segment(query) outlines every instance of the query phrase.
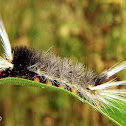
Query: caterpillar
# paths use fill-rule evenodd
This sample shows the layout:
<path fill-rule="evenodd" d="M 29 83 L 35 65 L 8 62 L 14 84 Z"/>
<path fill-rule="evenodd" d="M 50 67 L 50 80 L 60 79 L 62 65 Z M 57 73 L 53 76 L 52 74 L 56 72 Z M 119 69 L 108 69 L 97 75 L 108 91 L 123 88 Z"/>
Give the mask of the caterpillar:
<path fill-rule="evenodd" d="M 82 63 L 77 62 L 73 62 L 71 59 L 67 58 L 62 58 L 49 51 L 38 51 L 34 49 L 29 49 L 26 47 L 21 46 L 19 47 L 17 46 L 13 48 L 11 48 L 10 42 L 2 21 L 1 17 L 0 19 L 0 36 L 2 44 L 4 51 L 4 56 L 0 58 L 0 78 L 11 77 L 16 77 L 23 78 L 47 84 L 61 88 L 65 89 L 79 96 L 85 100 L 86 100 L 98 108 L 103 109 L 101 108 L 106 108 L 106 106 L 113 106 L 116 108 L 110 101 L 114 101 L 118 100 L 120 102 L 126 102 L 126 90 L 124 89 L 117 89 L 116 87 L 120 85 L 126 85 L 126 81 L 117 81 L 116 79 L 110 80 L 110 77 L 126 68 L 126 61 L 123 62 L 119 64 L 114 65 L 114 66 L 107 70 L 106 70 L 99 74 L 97 74 L 90 70 L 87 70 Z"/>

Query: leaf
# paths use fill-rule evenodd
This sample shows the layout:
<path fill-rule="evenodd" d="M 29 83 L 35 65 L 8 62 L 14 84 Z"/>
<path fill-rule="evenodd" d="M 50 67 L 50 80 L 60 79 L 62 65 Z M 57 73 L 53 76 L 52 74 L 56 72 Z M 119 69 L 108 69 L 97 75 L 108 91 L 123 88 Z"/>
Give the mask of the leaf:
<path fill-rule="evenodd" d="M 48 85 L 41 83 L 25 79 L 12 77 L 10 78 L 6 78 L 0 79 L 0 85 L 14 85 L 29 86 L 37 87 L 41 88 L 45 88 L 49 89 L 49 88 L 57 90 L 66 92 L 71 95 L 75 97 L 83 102 L 84 102 L 91 106 L 95 109 L 102 114 L 107 117 L 114 122 L 119 125 L 124 125 L 122 126 L 126 125 L 126 107 L 125 102 L 120 104 L 117 100 L 117 102 L 108 101 L 110 102 L 119 109 L 117 109 L 113 107 L 108 107 L 105 109 L 99 109 L 91 104 L 87 101 L 74 94 L 71 92 L 64 89 L 49 85 Z"/>

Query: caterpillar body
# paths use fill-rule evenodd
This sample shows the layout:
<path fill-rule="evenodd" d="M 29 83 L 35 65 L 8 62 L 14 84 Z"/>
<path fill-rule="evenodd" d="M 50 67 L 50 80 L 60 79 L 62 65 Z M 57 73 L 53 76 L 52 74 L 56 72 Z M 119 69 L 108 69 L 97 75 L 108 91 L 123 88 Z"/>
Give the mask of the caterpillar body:
<path fill-rule="evenodd" d="M 86 100 L 95 106 L 101 109 L 106 107 L 107 106 L 114 106 L 108 101 L 112 101 L 117 100 L 120 102 L 126 102 L 126 90 L 124 89 L 116 89 L 114 88 L 120 85 L 126 85 L 126 81 L 116 81 L 115 79 L 111 80 L 109 80 L 109 78 L 120 71 L 124 69 L 126 69 L 126 61 L 116 65 L 109 69 L 97 75 L 93 71 L 89 70 L 89 72 L 81 63 L 77 62 L 76 63 L 67 58 L 61 58 L 52 53 L 43 51 L 42 52 L 34 50 L 35 49 L 29 49 L 26 47 L 20 46 L 22 47 L 17 47 L 11 48 L 11 46 L 5 29 L 1 17 L 0 20 L 0 35 L 2 43 L 2 45 L 4 49 L 4 57 L 0 57 L 0 78 L 11 77 L 18 77 L 36 81 L 39 82 L 51 85 L 68 90 L 68 91 L 72 92 L 77 95 Z"/>

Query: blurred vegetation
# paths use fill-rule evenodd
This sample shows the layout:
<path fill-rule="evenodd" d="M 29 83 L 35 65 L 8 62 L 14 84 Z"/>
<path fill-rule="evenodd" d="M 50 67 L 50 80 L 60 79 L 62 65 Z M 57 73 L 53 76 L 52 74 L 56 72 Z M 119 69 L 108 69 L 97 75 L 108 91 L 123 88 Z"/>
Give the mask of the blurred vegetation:
<path fill-rule="evenodd" d="M 98 73 L 105 69 L 109 68 L 116 63 L 122 61 L 126 59 L 126 14 L 126 4 L 125 0 L 10 0 L 0 0 L 0 12 L 12 45 L 12 46 L 21 45 L 25 45 L 31 48 L 35 48 L 39 50 L 48 50 L 52 45 L 53 47 L 51 51 L 62 57 L 68 57 L 75 61 L 83 62 L 89 68 L 94 70 Z M 89 106 L 66 94 L 58 91 L 52 90 L 48 90 L 30 87 L 12 86 L 0 86 L 0 116 L 2 117 L 2 121 L 0 121 L 0 125 L 7 126 L 67 126 L 105 126 L 114 125 L 111 121 L 104 117 L 95 110 Z M 121 72 L 117 75 L 119 80 L 126 80 L 126 72 Z"/>

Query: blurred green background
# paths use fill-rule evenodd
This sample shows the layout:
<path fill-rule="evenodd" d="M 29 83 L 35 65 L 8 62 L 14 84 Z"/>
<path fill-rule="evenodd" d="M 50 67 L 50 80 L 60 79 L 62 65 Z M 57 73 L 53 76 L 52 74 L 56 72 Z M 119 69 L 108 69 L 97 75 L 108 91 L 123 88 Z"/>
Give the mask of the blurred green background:
<path fill-rule="evenodd" d="M 115 63 L 123 61 L 126 59 L 126 4 L 125 0 L 0 0 L 0 12 L 9 37 L 11 42 L 11 46 L 21 45 L 25 45 L 30 48 L 35 48 L 39 50 L 48 50 L 52 46 L 51 51 L 58 55 L 62 57 L 68 57 L 75 61 L 82 62 L 87 65 L 87 68 L 94 70 L 98 73 L 113 66 Z M 2 121 L 0 121 L 0 126 L 107 126 L 111 126 L 115 124 L 105 117 L 100 114 L 95 110 L 88 105 L 74 98 L 63 92 L 57 90 L 43 89 L 33 87 L 11 86 L 0 86 L 0 116 L 2 117 Z M 117 75 L 119 80 L 126 80 L 126 72 L 124 70 Z M 2 50 L 2 46 L 0 49 Z"/>

